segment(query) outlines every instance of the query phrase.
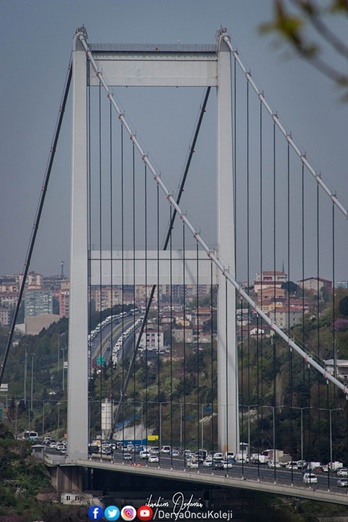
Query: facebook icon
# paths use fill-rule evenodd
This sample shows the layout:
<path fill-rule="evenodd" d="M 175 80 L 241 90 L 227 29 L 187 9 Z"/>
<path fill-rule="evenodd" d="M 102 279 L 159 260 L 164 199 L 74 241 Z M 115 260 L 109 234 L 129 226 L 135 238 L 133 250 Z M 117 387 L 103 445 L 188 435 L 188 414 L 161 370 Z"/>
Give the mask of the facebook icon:
<path fill-rule="evenodd" d="M 103 516 L 104 512 L 102 508 L 99 506 L 93 505 L 95 506 L 91 506 L 88 511 L 88 517 L 92 520 L 101 520 Z"/>

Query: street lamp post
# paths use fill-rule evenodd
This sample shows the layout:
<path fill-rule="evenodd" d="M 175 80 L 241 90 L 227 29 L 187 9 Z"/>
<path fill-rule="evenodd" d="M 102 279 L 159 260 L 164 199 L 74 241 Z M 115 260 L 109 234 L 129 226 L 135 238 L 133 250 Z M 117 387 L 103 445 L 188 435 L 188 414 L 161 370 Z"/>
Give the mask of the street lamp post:
<path fill-rule="evenodd" d="M 203 450 L 204 446 L 204 408 L 205 406 L 209 406 L 212 404 L 210 403 L 203 403 L 201 406 L 201 447 Z"/>
<path fill-rule="evenodd" d="M 32 353 L 31 356 L 31 391 L 30 408 L 31 412 L 33 409 L 33 377 L 34 371 L 33 373 L 34 367 L 34 359 L 35 353 Z"/>
<path fill-rule="evenodd" d="M 34 359 L 35 353 L 32 353 L 31 356 L 31 378 L 30 397 L 30 406 L 28 410 L 28 423 L 29 425 L 28 428 L 30 432 L 31 426 L 31 417 L 33 409 L 33 377 Z"/>
<path fill-rule="evenodd" d="M 203 450 L 204 446 L 204 424 L 203 420 L 204 408 L 204 404 L 202 404 L 201 417 L 201 447 Z"/>
<path fill-rule="evenodd" d="M 248 421 L 247 425 L 248 431 L 248 456 L 250 459 L 251 451 L 251 431 L 250 410 L 251 408 L 255 408 L 259 405 L 254 404 L 252 405 L 241 405 L 242 407 L 247 408 L 248 412 Z"/>
<path fill-rule="evenodd" d="M 275 426 L 275 406 L 269 405 L 262 405 L 261 408 L 270 408 L 272 409 L 273 423 L 273 430 L 272 428 L 273 436 L 273 460 L 274 478 L 274 482 L 276 482 L 276 448 L 275 441 L 276 437 Z"/>
<path fill-rule="evenodd" d="M 273 436 L 273 460 L 275 463 L 276 458 L 275 453 L 275 434 L 276 436 L 275 429 L 275 407 L 271 405 L 262 405 L 261 408 L 270 408 L 272 409 L 273 423 L 273 430 L 272 428 Z"/>
<path fill-rule="evenodd" d="M 301 413 L 300 420 L 300 430 L 301 430 L 300 434 L 301 456 L 302 465 L 303 467 L 304 457 L 304 443 L 303 424 L 303 410 L 307 409 L 311 409 L 311 407 L 294 407 L 294 406 L 291 408 L 300 410 L 300 415 Z"/>
<path fill-rule="evenodd" d="M 67 346 L 65 346 L 61 348 L 62 354 L 62 387 L 63 393 L 65 390 L 65 353 L 67 349 Z"/>
<path fill-rule="evenodd" d="M 182 450 L 183 434 L 183 403 L 180 403 L 180 450 Z"/>
<path fill-rule="evenodd" d="M 332 431 L 332 412 L 342 410 L 342 408 L 335 408 L 331 409 L 319 408 L 319 410 L 324 411 L 328 411 L 329 413 L 329 439 L 330 449 L 329 447 L 330 455 L 330 462 L 328 471 L 330 471 L 330 467 L 332 467 L 333 457 L 333 450 Z"/>
<path fill-rule="evenodd" d="M 44 405 L 45 407 L 45 402 L 43 399 L 42 404 L 42 433 L 43 439 L 45 436 L 45 412 Z"/>
<path fill-rule="evenodd" d="M 57 355 L 57 376 L 59 376 L 60 362 L 60 338 L 65 335 L 65 332 L 58 334 L 58 338 Z M 63 374 L 64 372 L 64 366 L 63 368 Z M 64 354 L 63 357 L 64 359 Z"/>
<path fill-rule="evenodd" d="M 23 398 L 25 406 L 26 406 L 27 398 L 27 354 L 27 345 L 25 345 L 25 350 L 24 369 L 24 389 Z"/>
<path fill-rule="evenodd" d="M 62 403 L 58 402 L 57 405 L 58 409 L 57 422 L 57 428 L 58 426 L 57 433 L 57 437 L 59 440 L 59 436 L 60 422 L 60 404 Z"/>
<path fill-rule="evenodd" d="M 19 404 L 17 400 L 15 403 L 16 418 L 15 416 L 15 437 L 17 441 L 18 435 L 18 404 Z"/>

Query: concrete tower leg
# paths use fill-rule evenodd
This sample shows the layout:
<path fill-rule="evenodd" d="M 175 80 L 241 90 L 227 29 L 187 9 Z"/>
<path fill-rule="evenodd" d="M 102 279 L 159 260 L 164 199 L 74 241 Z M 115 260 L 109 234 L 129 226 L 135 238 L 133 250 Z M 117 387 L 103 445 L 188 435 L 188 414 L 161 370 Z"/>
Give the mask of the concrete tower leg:
<path fill-rule="evenodd" d="M 217 221 L 218 255 L 221 261 L 234 279 L 235 277 L 235 241 L 234 218 L 234 199 L 232 150 L 231 55 L 229 48 L 223 38 L 227 34 L 221 33 L 219 38 L 218 51 L 217 121 L 218 133 L 217 155 L 218 161 L 217 186 Z M 218 327 L 217 363 L 218 373 L 217 377 L 218 387 L 218 444 L 220 451 L 239 452 L 238 368 L 236 333 L 235 288 L 226 283 L 225 277 L 219 271 L 218 278 Z M 226 312 L 226 302 L 228 307 Z"/>
<path fill-rule="evenodd" d="M 88 289 L 88 267 L 87 254 L 88 250 L 87 211 L 87 65 L 86 54 L 80 42 L 78 30 L 75 36 L 73 54 L 73 90 L 72 95 L 73 111 L 72 134 L 73 145 L 72 160 L 72 190 L 71 245 L 70 301 L 68 369 L 68 453 L 67 460 L 72 462 L 78 459 L 88 459 L 88 453 Z"/>

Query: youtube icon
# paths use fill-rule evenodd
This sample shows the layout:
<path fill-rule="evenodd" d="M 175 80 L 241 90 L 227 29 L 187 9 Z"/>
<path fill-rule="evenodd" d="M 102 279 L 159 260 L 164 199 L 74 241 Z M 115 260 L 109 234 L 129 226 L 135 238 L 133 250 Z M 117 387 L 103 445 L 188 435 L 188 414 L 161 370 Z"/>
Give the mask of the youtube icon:
<path fill-rule="evenodd" d="M 141 506 L 137 511 L 137 517 L 142 521 L 148 521 L 152 519 L 153 515 L 153 511 L 151 507 L 144 505 L 145 506 Z"/>

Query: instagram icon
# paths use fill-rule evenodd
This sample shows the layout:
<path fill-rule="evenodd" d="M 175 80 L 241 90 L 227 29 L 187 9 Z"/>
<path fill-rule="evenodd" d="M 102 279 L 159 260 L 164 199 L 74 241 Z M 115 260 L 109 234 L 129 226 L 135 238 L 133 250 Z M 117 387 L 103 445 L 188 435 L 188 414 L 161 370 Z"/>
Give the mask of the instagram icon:
<path fill-rule="evenodd" d="M 128 521 L 133 521 L 136 517 L 136 509 L 132 506 L 126 506 L 122 508 L 121 512 L 121 516 L 123 520 Z"/>

